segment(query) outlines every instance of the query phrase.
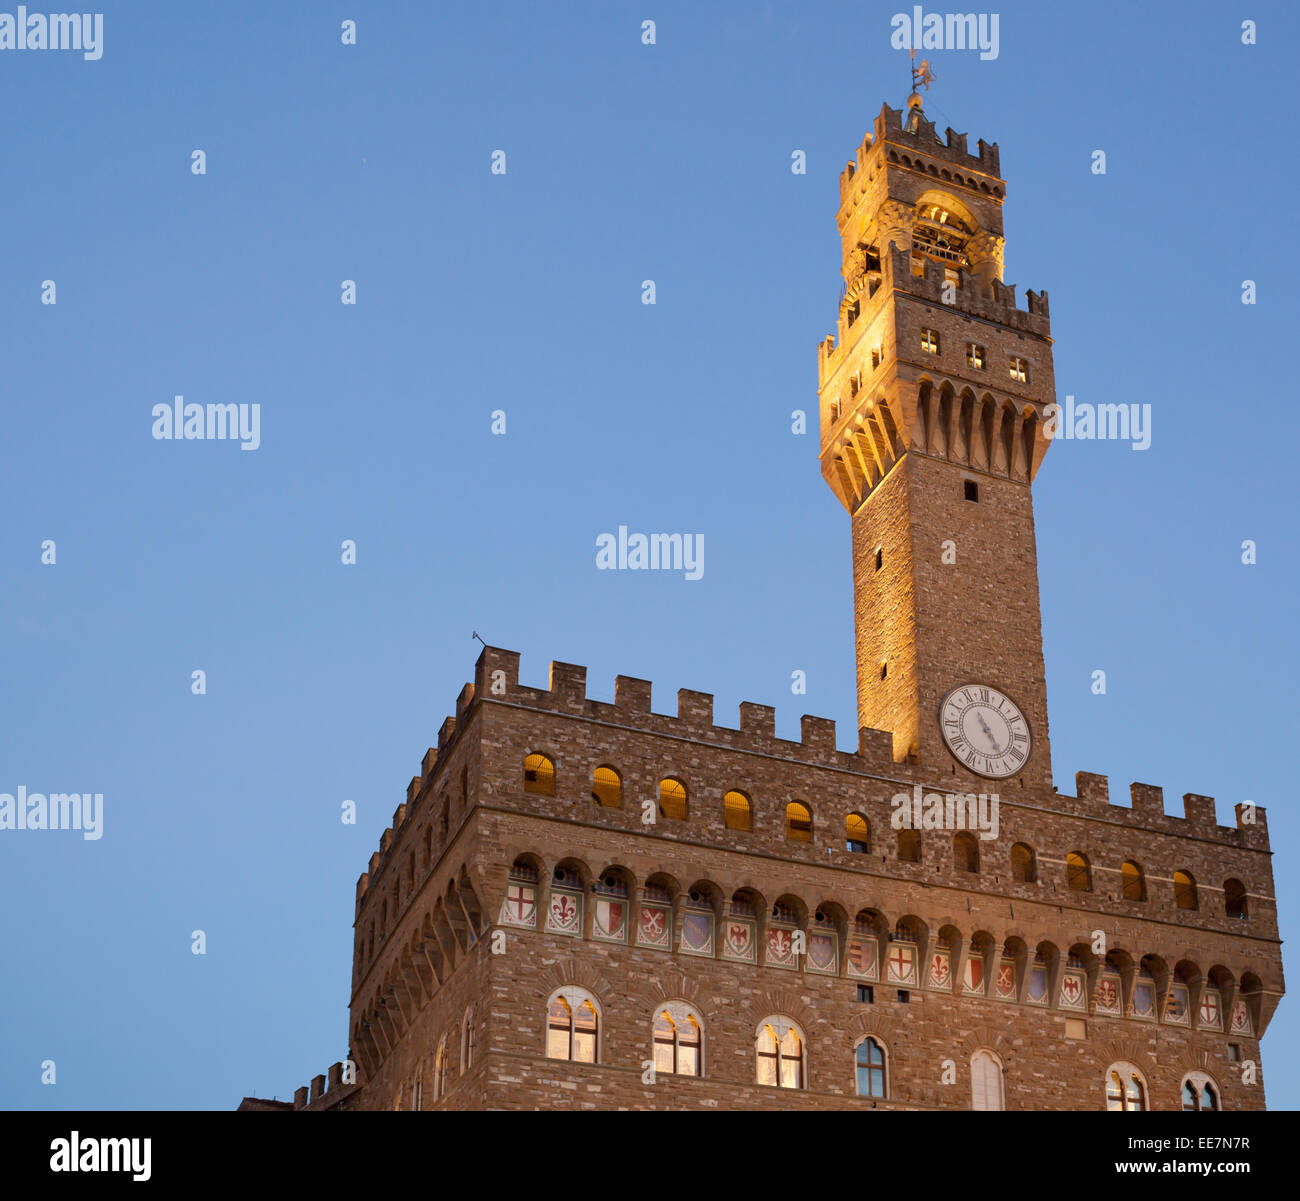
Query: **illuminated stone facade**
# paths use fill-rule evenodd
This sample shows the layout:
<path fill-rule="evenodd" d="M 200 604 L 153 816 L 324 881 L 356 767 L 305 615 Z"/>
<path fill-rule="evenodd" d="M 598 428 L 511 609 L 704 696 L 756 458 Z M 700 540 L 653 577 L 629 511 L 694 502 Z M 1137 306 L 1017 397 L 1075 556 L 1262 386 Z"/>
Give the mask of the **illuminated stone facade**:
<path fill-rule="evenodd" d="M 1025 310 L 1002 280 L 1002 183 L 997 146 L 938 137 L 917 104 L 905 113 L 885 108 L 840 181 L 845 290 L 837 335 L 820 346 L 822 472 L 852 518 L 860 727 L 855 751 L 839 751 L 832 722 L 805 716 L 800 742 L 777 739 L 771 707 L 742 704 L 737 728 L 715 725 L 711 695 L 679 690 L 674 716 L 653 711 L 649 682 L 619 676 L 613 704 L 587 699 L 584 668 L 553 662 L 548 689 L 520 685 L 516 653 L 487 648 L 358 884 L 349 1038 L 356 1084 L 337 1068 L 298 1093 L 296 1108 L 1099 1108 L 1264 1107 L 1258 1040 L 1284 991 L 1265 813 L 1239 805 L 1234 827 L 1218 826 L 1212 798 L 1185 795 L 1182 817 L 1165 816 L 1160 789 L 1133 784 L 1130 807 L 1110 804 L 1106 778 L 1080 772 L 1073 796 L 1058 794 L 1051 780 L 1031 487 L 1047 448 L 1043 410 L 1055 399 L 1046 294 L 1029 293 Z M 939 708 L 953 690 L 990 687 L 1024 719 L 984 734 L 982 776 L 944 741 Z M 951 796 L 998 796 L 997 829 L 953 829 Z M 898 795 L 916 798 L 921 830 L 895 829 Z"/>

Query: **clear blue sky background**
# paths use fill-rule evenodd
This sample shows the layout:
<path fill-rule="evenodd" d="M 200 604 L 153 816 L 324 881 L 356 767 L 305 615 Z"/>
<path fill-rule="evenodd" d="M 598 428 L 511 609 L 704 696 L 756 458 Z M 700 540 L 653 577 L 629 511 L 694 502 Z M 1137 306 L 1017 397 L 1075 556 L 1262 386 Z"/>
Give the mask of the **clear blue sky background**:
<path fill-rule="evenodd" d="M 855 730 L 849 521 L 819 476 L 815 435 L 791 436 L 791 410 L 816 411 L 816 343 L 833 328 L 838 293 L 837 176 L 884 102 L 905 101 L 908 56 L 889 47 L 891 3 L 682 4 L 105 4 L 105 56 L 0 53 L 5 186 L 0 204 L 0 469 L 0 788 L 104 793 L 106 835 L 0 833 L 0 1106 L 223 1108 L 250 1094 L 286 1096 L 345 1052 L 355 882 L 478 654 L 470 630 L 523 653 L 524 682 L 544 685 L 550 658 L 588 664 L 591 694 L 609 700 L 617 672 L 654 680 L 657 709 L 672 711 L 679 686 L 715 692 L 718 721 L 733 724 L 742 699 L 777 705 L 778 733 L 797 738 L 801 712 L 836 718 L 846 748 Z M 1035 484 L 1054 770 L 1063 792 L 1080 769 L 1108 774 L 1120 799 L 1133 779 L 1161 785 L 1174 814 L 1185 791 L 1215 795 L 1222 824 L 1245 798 L 1269 807 L 1284 938 L 1300 913 L 1293 772 L 1296 719 L 1295 399 L 1276 367 L 1294 342 L 1295 8 L 1286 5 L 1001 3 L 1000 57 L 937 52 L 930 117 L 1000 145 L 1006 178 L 1007 282 L 1050 291 L 1059 390 L 1090 402 L 1150 402 L 1153 445 L 1058 444 Z M 617 526 L 704 534 L 705 579 L 594 569 L 594 537 Z M 179 392 L 192 401 L 261 403 L 263 447 L 153 441 L 150 410 Z M 1270 1103 L 1300 1103 L 1296 1002 L 1284 1001 L 1264 1046 Z M 342 18 L 359 19 L 359 45 L 340 46 Z M 1244 16 L 1259 21 L 1259 46 L 1239 43 Z M 358 566 L 339 565 L 341 539 L 357 540 Z M 359 305 L 340 305 L 342 279 L 358 281 Z M 642 18 L 658 21 L 658 45 L 640 44 Z M 1258 566 L 1239 563 L 1244 538 L 1259 542 Z M 507 411 L 508 436 L 489 433 L 492 409 Z M 207 151 L 207 177 L 189 173 L 192 149 Z M 39 304 L 42 280 L 57 281 L 57 307 Z M 57 567 L 39 565 L 45 538 L 58 542 Z M 792 670 L 807 671 L 808 696 L 790 695 Z M 1108 695 L 1090 694 L 1093 669 L 1108 671 Z M 791 175 L 791 150 L 807 151 L 808 175 Z M 38 1082 L 43 1059 L 57 1061 L 57 1086 Z M 1258 281 L 1259 304 L 1239 303 L 1245 278 Z M 207 671 L 208 695 L 190 695 L 193 669 Z M 356 827 L 339 822 L 345 797 L 359 804 Z M 645 278 L 658 282 L 657 306 L 639 303 Z M 207 931 L 207 956 L 190 954 L 193 929 Z M 508 152 L 507 176 L 488 172 L 496 148 Z M 1109 156 L 1104 178 L 1088 169 L 1095 148 Z"/>

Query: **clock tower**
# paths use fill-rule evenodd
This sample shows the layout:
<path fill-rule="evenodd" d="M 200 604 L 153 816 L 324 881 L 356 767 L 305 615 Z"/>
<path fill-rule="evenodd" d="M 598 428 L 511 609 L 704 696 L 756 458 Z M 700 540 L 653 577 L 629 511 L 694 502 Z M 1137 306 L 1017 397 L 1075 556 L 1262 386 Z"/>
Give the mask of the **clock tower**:
<path fill-rule="evenodd" d="M 885 107 L 840 179 L 843 290 L 836 333 L 818 347 L 822 474 L 852 518 L 859 725 L 893 732 L 894 760 L 916 763 L 938 784 L 947 776 L 963 791 L 993 791 L 997 783 L 1050 788 L 1050 761 L 1031 484 L 1047 448 L 1043 412 L 1055 399 L 1047 294 L 1027 292 L 1025 308 L 1017 307 L 1015 288 L 1002 282 L 1004 189 L 997 146 L 980 140 L 974 153 L 951 127 L 939 138 L 914 92 L 904 112 Z"/>

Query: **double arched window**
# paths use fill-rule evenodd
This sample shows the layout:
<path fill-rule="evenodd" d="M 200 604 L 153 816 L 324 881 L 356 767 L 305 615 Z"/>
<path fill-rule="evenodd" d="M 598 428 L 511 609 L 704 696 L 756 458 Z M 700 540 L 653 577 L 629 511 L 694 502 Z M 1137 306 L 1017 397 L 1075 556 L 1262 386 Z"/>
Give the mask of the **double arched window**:
<path fill-rule="evenodd" d="M 805 1088 L 806 1053 L 803 1033 L 795 1023 L 784 1017 L 772 1016 L 760 1023 L 756 1036 L 757 1084 L 796 1089 Z"/>
<path fill-rule="evenodd" d="M 1010 855 L 1011 875 L 1014 882 L 1033 883 L 1037 879 L 1035 855 L 1032 849 L 1025 843 L 1016 843 L 1011 848 Z"/>
<path fill-rule="evenodd" d="M 1122 889 L 1122 898 L 1127 901 L 1144 902 L 1146 898 L 1146 889 L 1144 873 L 1141 867 L 1135 861 L 1125 861 L 1121 867 Z"/>
<path fill-rule="evenodd" d="M 897 841 L 897 857 L 900 862 L 920 863 L 922 859 L 921 837 L 917 831 L 910 829 L 899 830 Z"/>
<path fill-rule="evenodd" d="M 694 1077 L 703 1075 L 703 1024 L 698 1012 L 691 1007 L 679 1002 L 669 1002 L 656 1010 L 653 1022 L 654 1069 L 657 1074 L 671 1074 Z"/>
<path fill-rule="evenodd" d="M 1194 880 L 1190 873 L 1183 871 L 1174 871 L 1173 878 L 1175 903 L 1177 908 L 1183 910 L 1198 910 L 1198 899 L 1196 885 Z"/>
<path fill-rule="evenodd" d="M 1145 1082 L 1141 1074 L 1133 1064 L 1126 1062 L 1111 1064 L 1106 1073 L 1106 1108 L 1110 1111 L 1145 1111 L 1147 1107 L 1147 1094 Z"/>
<path fill-rule="evenodd" d="M 554 993 L 548 1005 L 547 1036 L 547 1058 L 583 1063 L 597 1063 L 599 1058 L 600 1011 L 598 1004 L 592 996 L 581 989 L 566 987 Z"/>
<path fill-rule="evenodd" d="M 1191 1073 L 1184 1078 L 1181 1089 L 1182 1109 L 1186 1111 L 1216 1111 L 1220 1110 L 1219 1093 L 1217 1086 L 1208 1074 L 1199 1071 Z"/>

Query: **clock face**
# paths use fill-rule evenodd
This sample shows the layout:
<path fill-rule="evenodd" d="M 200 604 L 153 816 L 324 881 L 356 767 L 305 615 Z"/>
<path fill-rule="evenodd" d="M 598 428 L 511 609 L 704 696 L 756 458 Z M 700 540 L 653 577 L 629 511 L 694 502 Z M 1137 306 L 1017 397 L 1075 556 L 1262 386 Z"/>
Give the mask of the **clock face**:
<path fill-rule="evenodd" d="M 940 728 L 950 753 L 968 769 L 982 776 L 998 779 L 1009 777 L 1022 770 L 1029 757 L 1032 741 L 1028 723 L 1016 704 L 1008 697 L 996 689 L 981 684 L 965 684 L 952 689 L 941 702 L 939 717 Z"/>

